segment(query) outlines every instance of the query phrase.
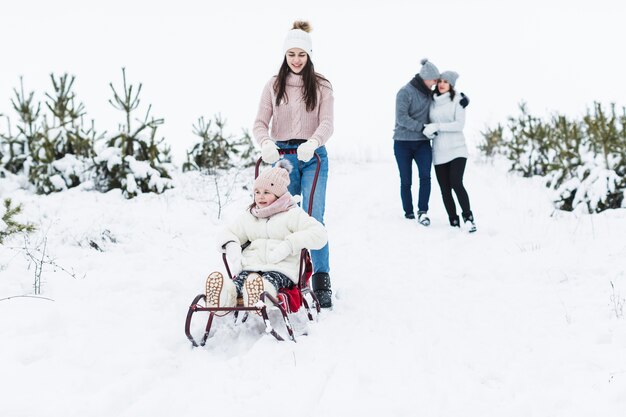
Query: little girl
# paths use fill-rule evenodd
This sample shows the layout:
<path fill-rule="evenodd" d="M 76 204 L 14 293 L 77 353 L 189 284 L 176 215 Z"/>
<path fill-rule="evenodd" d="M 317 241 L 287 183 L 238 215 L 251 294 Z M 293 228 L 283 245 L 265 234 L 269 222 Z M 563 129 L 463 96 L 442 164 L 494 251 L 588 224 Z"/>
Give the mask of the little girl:
<path fill-rule="evenodd" d="M 233 279 L 225 279 L 220 272 L 212 272 L 207 279 L 206 286 L 207 307 L 234 307 L 237 303 L 237 296 L 243 296 L 244 307 L 255 306 L 264 290 L 276 298 L 278 290 L 298 283 L 299 277 L 300 254 L 302 249 L 320 249 L 327 243 L 327 234 L 323 225 L 301 209 L 288 190 L 292 165 L 286 160 L 280 160 L 274 167 L 264 170 L 254 181 L 254 202 L 234 223 L 226 227 L 218 240 L 220 249 L 226 253 L 232 273 L 237 276 Z M 242 251 L 244 244 L 249 245 Z"/>

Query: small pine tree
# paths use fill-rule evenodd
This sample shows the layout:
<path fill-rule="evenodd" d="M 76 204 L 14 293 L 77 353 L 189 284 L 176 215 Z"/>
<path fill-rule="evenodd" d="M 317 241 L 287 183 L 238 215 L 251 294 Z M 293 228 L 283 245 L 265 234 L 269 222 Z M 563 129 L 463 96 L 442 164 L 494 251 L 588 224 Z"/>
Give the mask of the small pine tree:
<path fill-rule="evenodd" d="M 486 157 L 492 157 L 497 154 L 502 152 L 502 148 L 506 145 L 503 136 L 503 128 L 501 124 L 498 124 L 495 129 L 488 128 L 483 132 L 481 132 L 483 140 L 478 146 L 479 151 L 483 153 Z"/>
<path fill-rule="evenodd" d="M 235 167 L 244 168 L 254 164 L 254 160 L 253 155 L 255 151 L 250 135 L 244 130 L 242 137 L 236 137 L 232 135 L 227 136 L 223 133 L 226 122 L 219 114 L 214 117 L 214 120 L 205 121 L 204 117 L 200 117 L 195 125 L 193 125 L 193 133 L 197 136 L 201 138 L 201 142 L 194 145 L 191 150 L 187 152 L 187 162 L 183 164 L 183 171 L 197 170 L 210 174 L 214 174 L 216 170 L 224 170 Z M 216 127 L 212 128 L 213 121 Z"/>
<path fill-rule="evenodd" d="M 13 206 L 11 199 L 4 199 L 3 206 L 0 210 L 1 215 L 0 218 L 0 244 L 3 244 L 5 239 L 14 234 L 24 232 L 29 233 L 35 230 L 35 227 L 29 223 L 24 224 L 17 221 L 15 217 L 21 213 L 22 209 L 22 205 Z"/>
<path fill-rule="evenodd" d="M 623 125 L 616 114 L 615 105 L 611 105 L 610 114 L 606 113 L 601 104 L 595 102 L 593 114 L 588 111 L 583 119 L 586 126 L 589 150 L 593 157 L 593 161 L 588 161 L 582 172 L 582 184 L 593 188 L 593 197 L 584 199 L 588 204 L 589 211 L 599 212 L 608 209 L 621 207 L 624 199 L 624 194 L 626 187 L 626 176 L 617 174 L 624 171 L 626 144 L 623 138 Z M 597 195 L 597 188 L 604 190 L 602 197 Z M 589 188 L 583 187 L 585 191 Z"/>
<path fill-rule="evenodd" d="M 519 107 L 522 114 L 516 118 L 510 117 L 508 126 L 511 136 L 508 146 L 507 156 L 512 163 L 512 169 L 521 172 L 524 177 L 530 177 L 534 175 L 545 175 L 547 162 L 546 150 L 550 148 L 547 140 L 549 136 L 548 129 L 540 119 L 529 114 L 525 103 L 521 103 Z"/>
<path fill-rule="evenodd" d="M 109 84 L 114 96 L 108 102 L 114 107 L 124 113 L 125 122 L 120 125 L 118 133 L 106 140 L 106 147 L 99 152 L 95 159 L 96 163 L 96 187 L 104 192 L 117 188 L 121 188 L 125 197 L 131 198 L 143 192 L 153 192 L 160 193 L 172 186 L 170 174 L 164 164 L 171 162 L 170 150 L 168 146 L 164 145 L 164 138 L 157 140 L 156 135 L 158 127 L 164 123 L 164 119 L 160 118 L 156 119 L 150 116 L 151 107 L 150 105 L 143 120 L 138 120 L 138 126 L 133 126 L 133 113 L 139 106 L 140 102 L 139 97 L 142 87 L 141 82 L 135 91 L 135 85 L 128 85 L 126 79 L 125 68 L 122 68 L 123 87 L 123 93 L 119 95 L 112 83 Z"/>
<path fill-rule="evenodd" d="M 47 99 L 45 105 L 51 114 L 43 114 L 40 103 L 35 105 L 33 93 L 25 94 L 22 79 L 20 91 L 15 90 L 15 97 L 12 101 L 13 106 L 19 116 L 18 133 L 14 137 L 11 133 L 11 125 L 8 119 L 8 134 L 1 135 L 5 149 L 4 166 L 9 172 L 26 174 L 38 193 L 46 194 L 76 186 L 83 181 L 94 154 L 93 145 L 96 135 L 93 124 L 86 130 L 83 125 L 84 107 L 82 103 L 78 103 L 72 88 L 75 77 L 65 74 L 60 77 L 50 74 L 54 92 L 46 95 Z"/>
<path fill-rule="evenodd" d="M 77 186 L 87 178 L 87 172 L 92 163 L 92 158 L 94 154 L 94 142 L 97 137 L 92 120 L 91 127 L 86 129 L 83 122 L 85 111 L 84 105 L 77 100 L 72 88 L 76 77 L 65 74 L 59 77 L 49 74 L 53 89 L 53 93 L 46 93 L 46 106 L 50 114 L 50 119 L 44 114 L 42 126 L 42 133 L 36 141 L 32 157 L 33 163 L 29 171 L 29 181 L 35 185 L 37 192 L 46 194 Z"/>
<path fill-rule="evenodd" d="M 34 92 L 24 93 L 23 77 L 20 77 L 20 90 L 13 89 L 15 96 L 11 101 L 12 107 L 18 114 L 17 134 L 13 135 L 11 131 L 11 122 L 7 115 L 7 133 L 0 134 L 3 150 L 2 167 L 13 174 L 17 174 L 28 170 L 27 166 L 34 149 L 37 140 L 41 134 L 41 127 L 39 122 L 41 107 L 40 103 L 34 103 Z"/>
<path fill-rule="evenodd" d="M 547 122 L 530 115 L 522 102 L 520 109 L 522 114 L 517 118 L 509 117 L 508 132 L 503 132 L 497 128 L 483 132 L 483 136 L 487 144 L 501 142 L 502 146 L 492 146 L 484 145 L 478 149 L 487 154 L 493 150 L 508 157 L 512 161 L 511 170 L 521 172 L 524 176 L 543 175 L 547 186 L 555 190 L 555 207 L 564 210 L 572 211 L 581 207 L 589 212 L 599 212 L 611 208 L 626 207 L 624 195 L 626 191 L 626 108 L 622 108 L 622 115 L 617 115 L 615 105 L 611 105 L 610 113 L 606 112 L 599 103 L 594 103 L 593 112 L 588 111 L 582 121 L 571 120 L 562 115 L 555 115 Z"/>
<path fill-rule="evenodd" d="M 68 74 L 64 74 L 57 79 L 52 73 L 50 76 L 53 86 L 54 91 L 53 95 L 46 93 L 47 100 L 46 105 L 54 117 L 56 128 L 61 131 L 59 136 L 59 140 L 55 141 L 55 157 L 59 159 L 68 154 L 89 158 L 94 157 L 93 140 L 93 120 L 90 128 L 85 129 L 83 123 L 83 118 L 86 113 L 83 103 L 76 102 L 76 97 L 72 89 L 75 77 L 68 78 Z"/>

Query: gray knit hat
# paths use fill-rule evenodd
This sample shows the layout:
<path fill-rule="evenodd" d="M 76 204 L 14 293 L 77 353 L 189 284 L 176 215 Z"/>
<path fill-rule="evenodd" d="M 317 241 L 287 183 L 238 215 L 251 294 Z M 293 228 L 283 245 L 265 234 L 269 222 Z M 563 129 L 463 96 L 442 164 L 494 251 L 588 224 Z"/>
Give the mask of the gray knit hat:
<path fill-rule="evenodd" d="M 420 77 L 424 80 L 435 80 L 439 78 L 440 74 L 438 68 L 426 58 L 421 60 L 422 66 L 419 73 Z"/>
<path fill-rule="evenodd" d="M 448 82 L 453 88 L 455 85 L 456 81 L 459 76 L 458 72 L 452 71 L 445 71 L 443 72 L 442 72 L 439 78 L 448 81 Z"/>

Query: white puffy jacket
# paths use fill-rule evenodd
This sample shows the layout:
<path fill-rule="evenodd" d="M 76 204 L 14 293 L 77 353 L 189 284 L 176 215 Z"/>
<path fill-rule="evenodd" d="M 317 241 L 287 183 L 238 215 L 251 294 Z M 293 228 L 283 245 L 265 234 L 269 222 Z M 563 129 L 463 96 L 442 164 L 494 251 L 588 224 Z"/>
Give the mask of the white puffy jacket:
<path fill-rule="evenodd" d="M 289 277 L 294 283 L 298 282 L 300 252 L 303 248 L 312 249 L 320 249 L 327 243 L 327 233 L 325 228 L 322 224 L 302 210 L 298 205 L 286 211 L 276 214 L 268 218 L 258 218 L 254 216 L 247 210 L 232 224 L 226 227 L 218 241 L 222 248 L 229 242 L 233 241 L 240 245 L 250 242 L 242 254 L 242 270 L 259 271 L 278 271 Z M 292 252 L 288 257 L 275 264 L 270 264 L 267 260 L 267 255 L 283 241 L 287 241 L 291 244 Z"/>

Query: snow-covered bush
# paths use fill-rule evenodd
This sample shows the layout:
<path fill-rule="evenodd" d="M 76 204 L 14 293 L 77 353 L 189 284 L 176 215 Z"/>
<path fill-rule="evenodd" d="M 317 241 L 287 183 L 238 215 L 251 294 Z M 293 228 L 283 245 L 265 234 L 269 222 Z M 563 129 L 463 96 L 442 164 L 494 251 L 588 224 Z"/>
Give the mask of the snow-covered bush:
<path fill-rule="evenodd" d="M 94 158 L 96 165 L 97 174 L 94 179 L 94 184 L 97 190 L 108 191 L 114 189 L 121 189 L 124 196 L 130 198 L 142 193 L 152 192 L 161 193 L 166 189 L 172 187 L 171 180 L 167 172 L 163 167 L 153 168 L 148 161 L 138 161 L 134 156 L 130 155 L 122 156 L 122 150 L 114 147 L 108 147 L 104 149 Z"/>
<path fill-rule="evenodd" d="M 598 212 L 612 208 L 626 207 L 624 196 L 626 189 L 626 108 L 622 108 L 622 115 L 618 115 L 615 110 L 615 105 L 611 105 L 610 113 L 606 112 L 599 103 L 594 103 L 593 111 L 588 111 L 582 121 L 571 120 L 562 115 L 554 115 L 548 122 L 528 114 L 525 104 L 520 105 L 521 115 L 516 118 L 510 117 L 506 129 L 499 125 L 494 129 L 487 129 L 483 134 L 484 141 L 478 148 L 487 156 L 498 154 L 506 156 L 511 162 L 511 170 L 520 172 L 526 177 L 537 175 L 544 176 L 547 186 L 555 190 L 555 206 L 560 209 L 569 211 L 580 210 L 590 212 Z"/>
<path fill-rule="evenodd" d="M 133 93 L 134 85 L 127 85 L 125 69 L 122 69 L 123 79 L 123 95 L 119 94 L 111 82 L 110 84 L 113 94 L 113 99 L 108 101 L 116 108 L 124 112 L 125 120 L 120 126 L 118 132 L 108 137 L 103 148 L 98 151 L 95 159 L 95 174 L 93 180 L 97 189 L 104 192 L 117 188 L 121 189 L 125 197 L 131 198 L 141 193 L 149 192 L 162 193 L 165 189 L 173 187 L 167 167 L 171 160 L 169 147 L 163 145 L 164 139 L 156 140 L 156 134 L 158 127 L 164 123 L 164 119 L 156 119 L 150 116 L 150 105 L 143 120 L 138 120 L 136 126 L 132 123 L 133 113 L 139 106 L 139 96 L 142 86 L 141 82 Z"/>
<path fill-rule="evenodd" d="M 250 136 L 245 130 L 240 138 L 233 135 L 226 136 L 224 132 L 225 120 L 222 119 L 220 115 L 216 115 L 213 120 L 205 121 L 204 117 L 199 118 L 197 124 L 193 126 L 193 133 L 201 138 L 201 142 L 197 143 L 187 153 L 187 162 L 183 164 L 183 171 L 197 170 L 205 173 L 212 174 L 217 170 L 222 170 L 229 169 L 234 167 L 243 168 L 254 165 L 255 161 L 254 157 L 255 149 Z"/>
<path fill-rule="evenodd" d="M 42 112 L 41 103 L 35 104 L 33 92 L 25 94 L 22 79 L 20 91 L 14 90 L 16 96 L 11 101 L 14 109 L 18 114 L 17 132 L 14 136 L 11 132 L 11 125 L 8 119 L 8 132 L 0 136 L 1 142 L 0 148 L 4 148 L 2 162 L 3 168 L 12 173 L 26 175 L 37 192 L 45 194 L 77 186 L 88 178 L 88 169 L 92 164 L 91 159 L 94 155 L 93 146 L 97 136 L 92 122 L 90 127 L 86 128 L 83 123 L 85 113 L 83 104 L 77 101 L 72 89 L 75 78 L 65 74 L 60 77 L 50 74 L 54 92 L 46 94 L 45 107 L 49 112 Z"/>

